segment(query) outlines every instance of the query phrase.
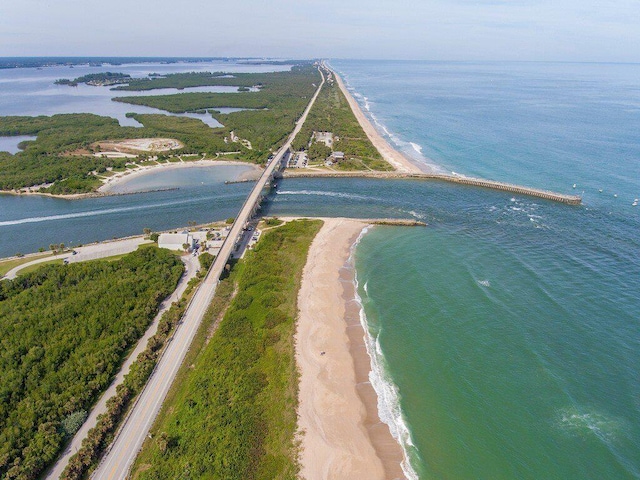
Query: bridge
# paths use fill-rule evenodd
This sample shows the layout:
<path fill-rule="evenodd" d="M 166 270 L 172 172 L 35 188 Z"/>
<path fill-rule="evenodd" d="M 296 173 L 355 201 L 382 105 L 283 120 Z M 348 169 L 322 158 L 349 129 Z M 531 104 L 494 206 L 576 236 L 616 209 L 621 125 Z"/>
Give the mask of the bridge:
<path fill-rule="evenodd" d="M 322 80 L 315 93 L 284 144 L 267 164 L 265 169 L 242 206 L 227 237 L 201 285 L 191 300 L 179 325 L 176 329 L 147 384 L 131 409 L 109 450 L 91 478 L 102 480 L 126 479 L 129 471 L 154 421 L 193 340 L 208 307 L 213 299 L 217 285 L 228 261 L 248 222 L 258 209 L 263 197 L 263 190 L 272 182 L 291 146 L 293 140 L 300 130 L 325 81 L 321 70 Z"/>

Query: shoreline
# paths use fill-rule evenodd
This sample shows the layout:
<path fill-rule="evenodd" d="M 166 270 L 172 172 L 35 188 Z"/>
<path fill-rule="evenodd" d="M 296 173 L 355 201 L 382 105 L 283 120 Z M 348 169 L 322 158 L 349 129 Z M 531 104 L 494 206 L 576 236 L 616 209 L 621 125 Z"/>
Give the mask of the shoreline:
<path fill-rule="evenodd" d="M 301 447 L 300 453 L 301 477 L 308 480 L 352 478 L 389 479 L 405 478 L 402 468 L 404 453 L 400 445 L 392 436 L 388 425 L 380 420 L 378 412 L 378 396 L 369 380 L 371 361 L 365 345 L 365 332 L 360 319 L 360 308 L 355 289 L 355 273 L 350 261 L 353 247 L 368 223 L 359 220 L 326 218 L 323 226 L 311 245 L 298 297 L 299 315 L 296 336 L 296 359 L 300 372 L 298 422 L 298 431 Z M 336 302 L 336 296 L 343 301 Z"/>
<path fill-rule="evenodd" d="M 137 178 L 160 171 L 186 168 L 224 166 L 246 166 L 251 168 L 251 171 L 244 173 L 238 177 L 242 179 L 254 176 L 254 172 L 262 172 L 262 169 L 256 164 L 245 162 L 230 160 L 219 160 L 205 159 L 201 160 L 174 162 L 152 165 L 141 166 L 124 172 L 120 172 L 108 178 L 97 190 L 98 194 L 108 195 L 112 195 L 113 188 L 127 182 L 132 179 Z"/>
<path fill-rule="evenodd" d="M 256 164 L 246 162 L 230 160 L 218 160 L 206 159 L 204 160 L 198 160 L 182 162 L 173 162 L 160 164 L 139 166 L 135 168 L 120 172 L 106 179 L 101 186 L 91 192 L 72 194 L 53 194 L 45 192 L 17 190 L 0 190 L 0 195 L 25 196 L 38 196 L 70 200 L 111 196 L 140 193 L 146 192 L 135 192 L 121 193 L 112 191 L 114 187 L 123 183 L 131 179 L 164 170 L 168 170 L 197 167 L 208 167 L 234 165 L 251 167 L 251 171 L 241 175 L 237 178 L 249 181 L 258 173 L 262 171 L 262 168 Z"/>
<path fill-rule="evenodd" d="M 333 74 L 352 111 L 366 134 L 374 146 L 386 161 L 392 165 L 396 171 L 404 173 L 431 173 L 433 169 L 429 169 L 427 165 L 421 168 L 396 149 L 391 146 L 382 136 L 362 110 L 358 103 L 345 86 L 341 78 L 334 69 L 328 68 Z"/>

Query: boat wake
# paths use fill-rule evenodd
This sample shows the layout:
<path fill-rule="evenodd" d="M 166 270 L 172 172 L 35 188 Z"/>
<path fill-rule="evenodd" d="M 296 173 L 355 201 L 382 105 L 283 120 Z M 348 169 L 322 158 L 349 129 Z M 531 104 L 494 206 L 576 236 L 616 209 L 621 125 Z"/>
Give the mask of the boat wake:
<path fill-rule="evenodd" d="M 344 193 L 340 192 L 321 191 L 305 190 L 301 190 L 297 191 L 278 191 L 277 195 L 307 195 L 324 196 L 355 199 L 362 200 L 371 200 L 369 197 L 361 195 Z"/>

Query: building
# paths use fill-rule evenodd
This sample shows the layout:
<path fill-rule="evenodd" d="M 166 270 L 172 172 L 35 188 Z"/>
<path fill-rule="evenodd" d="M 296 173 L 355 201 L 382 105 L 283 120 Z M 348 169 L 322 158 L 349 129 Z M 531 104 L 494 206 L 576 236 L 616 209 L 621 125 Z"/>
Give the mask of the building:
<path fill-rule="evenodd" d="M 338 162 L 342 160 L 344 160 L 344 152 L 338 151 L 334 151 L 331 156 L 332 157 L 334 162 Z"/>

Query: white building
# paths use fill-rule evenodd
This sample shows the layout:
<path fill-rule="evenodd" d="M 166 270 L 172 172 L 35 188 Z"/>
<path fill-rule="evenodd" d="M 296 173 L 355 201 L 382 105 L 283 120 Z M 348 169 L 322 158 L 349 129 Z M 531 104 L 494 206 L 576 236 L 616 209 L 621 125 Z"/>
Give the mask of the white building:
<path fill-rule="evenodd" d="M 344 160 L 344 152 L 338 151 L 334 151 L 332 154 L 333 160 L 336 162 L 340 162 L 338 161 Z"/>

